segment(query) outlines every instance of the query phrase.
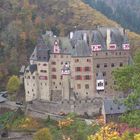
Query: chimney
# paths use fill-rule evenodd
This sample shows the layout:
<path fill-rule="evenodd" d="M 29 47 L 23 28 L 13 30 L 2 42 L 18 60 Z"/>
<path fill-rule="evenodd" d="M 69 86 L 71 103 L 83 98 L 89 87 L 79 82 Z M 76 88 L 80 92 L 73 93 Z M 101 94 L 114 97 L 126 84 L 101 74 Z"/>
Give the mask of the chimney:
<path fill-rule="evenodd" d="M 87 33 L 84 33 L 83 35 L 83 39 L 86 43 L 87 41 Z"/>
<path fill-rule="evenodd" d="M 74 33 L 72 32 L 70 32 L 70 39 L 72 39 L 74 35 Z"/>
<path fill-rule="evenodd" d="M 111 42 L 111 33 L 110 29 L 107 29 L 107 33 L 106 44 L 108 50 Z"/>
<path fill-rule="evenodd" d="M 125 28 L 120 28 L 122 27 L 118 28 L 122 36 L 124 36 L 126 32 Z"/>

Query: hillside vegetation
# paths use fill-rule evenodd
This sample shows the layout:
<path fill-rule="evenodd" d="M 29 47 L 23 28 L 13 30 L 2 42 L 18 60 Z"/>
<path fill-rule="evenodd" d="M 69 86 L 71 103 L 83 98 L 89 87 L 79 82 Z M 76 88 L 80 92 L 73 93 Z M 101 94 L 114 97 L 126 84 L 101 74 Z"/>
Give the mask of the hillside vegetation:
<path fill-rule="evenodd" d="M 80 0 L 22 0 L 0 0 L 0 81 L 4 81 L 8 75 L 17 74 L 21 65 L 24 64 L 26 65 L 28 63 L 28 59 L 36 43 L 38 36 L 45 32 L 47 30 L 53 30 L 54 34 L 63 36 L 68 34 L 70 30 L 74 30 L 75 25 L 79 29 L 92 29 L 98 26 L 119 26 L 118 24 L 110 20 L 103 15 Z M 129 35 L 133 46 L 138 46 L 140 41 L 140 36 L 134 33 L 130 33 Z"/>
<path fill-rule="evenodd" d="M 83 0 L 87 3 L 92 7 L 98 10 L 106 16 L 111 19 L 118 22 L 119 23 L 125 28 L 128 28 L 135 32 L 140 33 L 140 25 L 139 27 L 140 19 L 140 8 L 139 10 L 140 5 L 140 1 L 138 0 L 106 0 Z"/>

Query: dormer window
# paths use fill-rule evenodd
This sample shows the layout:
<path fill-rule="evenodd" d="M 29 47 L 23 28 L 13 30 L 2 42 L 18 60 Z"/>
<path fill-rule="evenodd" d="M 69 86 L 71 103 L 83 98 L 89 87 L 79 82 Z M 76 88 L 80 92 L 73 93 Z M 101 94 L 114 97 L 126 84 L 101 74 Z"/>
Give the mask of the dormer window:
<path fill-rule="evenodd" d="M 128 44 L 123 44 L 123 49 L 126 50 L 130 50 L 130 45 Z"/>
<path fill-rule="evenodd" d="M 56 40 L 54 44 L 57 46 L 58 46 L 58 42 Z"/>
<path fill-rule="evenodd" d="M 109 46 L 109 50 L 116 50 L 117 47 L 116 44 L 110 44 Z"/>
<path fill-rule="evenodd" d="M 104 79 L 100 80 L 102 79 L 96 81 L 96 89 L 97 91 L 101 91 L 104 90 Z"/>
<path fill-rule="evenodd" d="M 54 43 L 54 53 L 60 53 L 60 49 L 58 41 L 56 40 Z"/>
<path fill-rule="evenodd" d="M 91 49 L 93 52 L 96 51 L 100 51 L 102 47 L 100 46 L 102 45 L 91 45 Z"/>

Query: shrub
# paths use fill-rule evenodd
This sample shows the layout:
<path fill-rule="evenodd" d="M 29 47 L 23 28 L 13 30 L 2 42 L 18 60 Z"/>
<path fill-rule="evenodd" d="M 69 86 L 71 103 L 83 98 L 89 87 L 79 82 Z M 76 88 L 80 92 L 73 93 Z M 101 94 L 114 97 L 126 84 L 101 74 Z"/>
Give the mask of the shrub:
<path fill-rule="evenodd" d="M 52 140 L 52 136 L 48 128 L 44 128 L 42 129 L 41 129 L 35 133 L 34 138 L 33 136 L 33 140 Z"/>

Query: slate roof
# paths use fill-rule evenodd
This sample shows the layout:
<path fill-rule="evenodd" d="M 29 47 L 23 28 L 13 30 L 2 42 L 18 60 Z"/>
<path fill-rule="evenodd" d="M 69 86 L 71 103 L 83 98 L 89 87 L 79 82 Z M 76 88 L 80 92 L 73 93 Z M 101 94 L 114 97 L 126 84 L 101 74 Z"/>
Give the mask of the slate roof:
<path fill-rule="evenodd" d="M 114 114 L 120 114 L 124 113 L 129 109 L 124 105 L 123 101 L 125 101 L 123 99 L 119 99 L 119 101 L 111 99 L 104 99 L 103 104 L 104 112 L 101 112 L 106 114 L 107 115 L 111 114 L 109 115 Z M 140 110 L 140 105 L 137 105 L 135 108 L 136 110 Z"/>
<path fill-rule="evenodd" d="M 122 102 L 121 100 L 120 103 L 114 100 L 109 99 L 105 99 L 103 102 L 104 112 L 106 115 L 108 114 L 112 115 L 110 114 L 120 114 L 124 113 L 127 109 L 126 107 Z"/>
<path fill-rule="evenodd" d="M 41 37 L 39 37 L 37 43 L 36 47 L 35 47 L 34 51 L 31 56 L 30 59 L 30 60 L 47 61 L 48 63 L 50 56 L 50 49 L 45 43 L 44 39 Z"/>
<path fill-rule="evenodd" d="M 0 103 L 2 103 L 6 101 L 7 101 L 7 99 L 1 96 L 0 97 Z"/>
<path fill-rule="evenodd" d="M 31 65 L 29 67 L 30 72 L 33 73 L 37 70 L 37 65 L 35 64 Z"/>
<path fill-rule="evenodd" d="M 37 65 L 35 64 L 31 64 L 33 65 L 29 65 L 26 69 L 26 72 L 29 72 L 34 73 L 37 69 Z"/>
<path fill-rule="evenodd" d="M 104 77 L 102 72 L 98 72 L 98 75 L 96 76 L 96 80 L 104 79 Z"/>
<path fill-rule="evenodd" d="M 87 44 L 86 45 L 85 41 L 81 40 L 78 40 L 73 49 L 71 53 L 72 56 L 81 56 L 85 57 L 86 56 L 90 56 L 91 55 L 91 51 Z"/>
<path fill-rule="evenodd" d="M 106 50 L 107 49 L 106 44 L 107 34 L 107 30 L 110 30 L 111 44 L 115 44 L 117 45 L 117 49 L 121 49 L 122 48 L 122 44 L 127 43 L 128 43 L 128 39 L 126 34 L 122 35 L 124 34 L 117 28 L 110 28 L 102 27 L 95 30 L 82 30 L 74 31 L 73 34 L 73 38 L 71 39 L 68 37 L 60 37 L 52 36 L 54 35 L 50 32 L 49 32 L 44 35 L 43 35 L 38 39 L 37 44 L 34 51 L 31 56 L 30 59 L 31 60 L 47 61 L 48 62 L 50 57 L 50 53 L 53 53 L 54 48 L 54 43 L 57 39 L 58 43 L 59 41 L 60 53 L 65 54 L 69 54 L 73 56 L 83 57 L 86 56 L 90 56 L 91 54 L 91 49 L 90 45 L 100 45 L 102 46 L 102 50 Z M 87 40 L 84 40 L 85 34 L 87 38 Z"/>

